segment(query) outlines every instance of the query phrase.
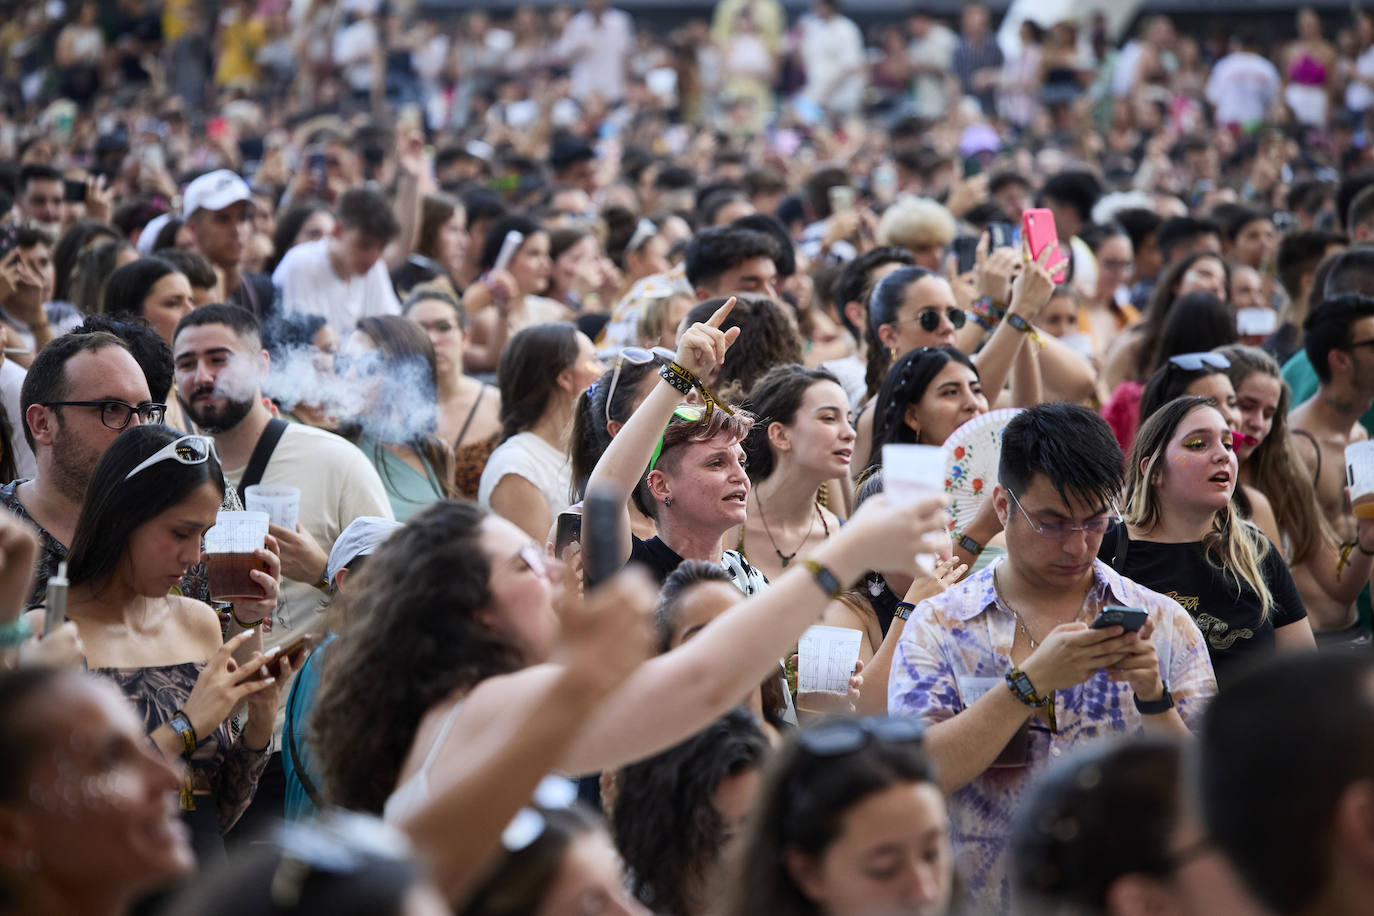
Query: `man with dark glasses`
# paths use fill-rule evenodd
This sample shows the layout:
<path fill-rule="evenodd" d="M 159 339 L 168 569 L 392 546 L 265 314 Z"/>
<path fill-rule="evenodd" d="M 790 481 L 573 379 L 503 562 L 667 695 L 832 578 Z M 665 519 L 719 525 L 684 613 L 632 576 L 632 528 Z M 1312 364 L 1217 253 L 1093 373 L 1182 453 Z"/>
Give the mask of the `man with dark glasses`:
<path fill-rule="evenodd" d="M 1106 531 L 1120 520 L 1115 501 L 1122 485 L 1123 456 L 1107 423 L 1089 409 L 1060 403 L 1032 407 L 1015 417 L 1004 432 L 998 484 L 991 497 L 1006 534 L 1007 557 L 914 609 L 897 649 L 889 684 L 889 712 L 914 717 L 927 725 L 926 748 L 949 799 L 956 858 L 975 912 L 1006 912 L 1008 907 L 1007 825 L 1031 774 L 1077 746 L 1108 735 L 1150 733 L 1178 739 L 1195 727 L 1204 701 L 1216 692 L 1215 676 L 1200 631 L 1178 603 L 1120 576 L 1096 557 Z M 1133 630 L 1096 620 L 1111 605 L 1138 610 Z"/>
<path fill-rule="evenodd" d="M 38 473 L 31 479 L 22 479 L 0 486 L 0 504 L 31 523 L 39 533 L 42 550 L 37 562 L 30 604 L 42 603 L 47 581 L 67 555 L 94 468 L 107 448 L 124 429 L 139 423 L 162 423 L 166 405 L 151 398 L 145 375 L 121 339 L 104 332 L 84 334 L 74 333 L 57 338 L 37 354 L 24 381 L 21 396 L 23 433 L 34 452 Z"/>

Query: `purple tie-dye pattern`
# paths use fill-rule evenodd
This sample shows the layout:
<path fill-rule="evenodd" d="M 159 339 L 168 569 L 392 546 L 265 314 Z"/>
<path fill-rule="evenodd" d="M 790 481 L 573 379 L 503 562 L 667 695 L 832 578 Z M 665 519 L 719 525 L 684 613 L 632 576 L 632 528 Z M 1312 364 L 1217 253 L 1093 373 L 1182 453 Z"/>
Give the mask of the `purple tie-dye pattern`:
<path fill-rule="evenodd" d="M 1036 719 L 1030 721 L 1026 766 L 992 767 L 949 797 L 951 828 L 958 869 L 973 913 L 1006 913 L 1012 907 L 1005 852 L 1012 819 L 1022 791 L 1037 772 L 1081 743 L 1107 736 L 1142 733 L 1143 725 L 1128 684 L 1111 682 L 1103 671 L 1087 682 L 1056 693 L 1057 736 Z M 889 680 L 889 712 L 919 718 L 929 725 L 944 721 L 970 705 L 960 696 L 960 679 L 1000 680 L 1009 668 L 1016 624 L 1013 614 L 998 601 L 992 581 L 996 563 L 939 596 L 921 603 L 913 613 L 899 641 Z M 1163 678 L 1186 725 L 1196 731 L 1206 700 L 1216 693 L 1215 677 L 1205 643 L 1195 623 L 1175 601 L 1132 582 L 1099 561 L 1094 566 L 1093 604 L 1109 602 L 1147 609 L 1154 623 L 1154 640 Z"/>

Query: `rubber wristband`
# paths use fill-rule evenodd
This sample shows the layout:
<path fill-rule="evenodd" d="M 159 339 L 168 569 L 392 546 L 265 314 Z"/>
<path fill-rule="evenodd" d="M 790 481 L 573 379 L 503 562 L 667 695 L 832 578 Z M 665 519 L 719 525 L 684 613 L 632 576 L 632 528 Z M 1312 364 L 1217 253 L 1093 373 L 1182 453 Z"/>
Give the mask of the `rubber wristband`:
<path fill-rule="evenodd" d="M 238 618 L 236 613 L 231 604 L 229 614 L 234 623 L 242 629 L 247 630 L 251 630 L 256 628 L 262 624 L 265 618 L 260 618 L 256 621 L 251 623 L 245 622 Z"/>
<path fill-rule="evenodd" d="M 675 363 L 673 364 L 666 364 L 659 369 L 660 377 L 681 393 L 689 396 L 695 388 L 690 379 L 691 375 L 677 366 L 678 371 L 674 371 Z"/>
<path fill-rule="evenodd" d="M 812 559 L 803 560 L 803 565 L 811 574 L 813 578 L 823 591 L 827 593 L 831 599 L 838 598 L 844 589 L 839 580 L 829 569 Z"/>

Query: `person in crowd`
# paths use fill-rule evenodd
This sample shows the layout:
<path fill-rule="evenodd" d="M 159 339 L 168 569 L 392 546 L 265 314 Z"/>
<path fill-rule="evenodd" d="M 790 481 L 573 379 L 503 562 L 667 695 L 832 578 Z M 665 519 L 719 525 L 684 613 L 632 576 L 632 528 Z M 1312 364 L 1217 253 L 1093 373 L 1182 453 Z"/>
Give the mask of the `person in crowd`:
<path fill-rule="evenodd" d="M 8 911 L 22 916 L 57 912 L 127 915 L 137 900 L 178 880 L 192 871 L 196 861 L 176 808 L 176 793 L 182 777 L 177 763 L 148 741 L 144 721 L 109 678 L 55 667 L 35 666 L 0 673 L 0 752 L 6 762 L 0 793 L 0 815 L 6 828 L 0 845 L 3 873 L 0 888 Z M 91 784 L 111 787 L 109 792 L 84 791 Z"/>
<path fill-rule="evenodd" d="M 550 235 L 550 252 L 551 267 L 548 297 L 578 313 L 594 313 L 608 311 L 621 287 L 621 278 L 605 256 L 598 236 L 588 225 L 556 229 Z"/>
<path fill-rule="evenodd" d="M 831 290 L 831 298 L 840 325 L 847 331 L 854 343 L 854 352 L 848 356 L 830 360 L 821 366 L 836 376 L 849 396 L 851 408 L 856 409 L 875 394 L 882 380 L 881 375 L 871 387 L 867 374 L 867 351 L 868 303 L 874 287 L 888 274 L 902 266 L 913 266 L 915 262 L 909 252 L 894 246 L 879 246 L 858 256 L 845 265 L 834 281 Z"/>
<path fill-rule="evenodd" d="M 178 322 L 196 306 L 188 277 L 159 256 L 139 259 L 115 270 L 106 282 L 101 303 L 101 313 L 114 315 L 123 313 L 144 319 L 170 347 L 173 332 Z"/>
<path fill-rule="evenodd" d="M 884 211 L 876 230 L 875 237 L 879 246 L 890 246 L 903 249 L 910 254 L 915 264 L 930 271 L 941 272 L 944 266 L 943 259 L 946 249 L 953 241 L 958 231 L 955 220 L 945 207 L 933 200 L 905 195 Z"/>
<path fill-rule="evenodd" d="M 436 434 L 456 451 L 469 444 L 484 442 L 500 432 L 501 394 L 496 387 L 476 380 L 463 371 L 463 357 L 466 334 L 464 326 L 465 315 L 457 298 L 442 292 L 425 289 L 415 293 L 404 305 L 404 316 L 421 327 L 428 335 L 435 352 L 438 407 Z"/>
<path fill-rule="evenodd" d="M 970 359 L 954 347 L 945 346 L 933 348 L 924 347 L 909 351 L 890 368 L 877 398 L 872 443 L 869 450 L 871 467 L 881 467 L 883 445 L 909 443 L 939 446 L 963 423 L 988 411 L 988 403 L 977 369 Z"/>
<path fill-rule="evenodd" d="M 1342 251 L 1351 241 L 1343 234 L 1314 229 L 1289 233 L 1278 242 L 1275 267 L 1287 299 L 1281 314 L 1279 327 L 1264 344 L 1281 363 L 1285 363 L 1302 348 L 1302 328 L 1313 306 L 1323 298 L 1320 292 L 1313 298 L 1317 269 L 1328 256 Z"/>
<path fill-rule="evenodd" d="M 1231 424 L 1208 398 L 1184 396 L 1169 401 L 1143 422 L 1127 466 L 1123 530 L 1103 539 L 1101 557 L 1129 579 L 1174 597 L 1194 619 L 1205 636 L 1218 682 L 1223 687 L 1242 668 L 1275 649 L 1315 649 L 1307 614 L 1279 548 L 1238 515 L 1233 496 L 1239 484 L 1239 465 Z"/>
<path fill-rule="evenodd" d="M 497 220 L 488 228 L 481 251 L 482 280 L 467 287 L 462 300 L 463 308 L 469 319 L 469 339 L 465 348 L 464 364 L 469 371 L 480 372 L 496 369 L 509 340 L 521 330 L 532 325 L 568 320 L 572 313 L 567 307 L 547 297 L 552 264 L 549 253 L 549 234 L 540 224 L 525 216 L 512 215 Z M 506 265 L 498 267 L 497 262 L 510 239 Z"/>
<path fill-rule="evenodd" d="M 337 224 L 332 211 L 327 204 L 320 201 L 305 201 L 294 206 L 279 217 L 272 236 L 273 256 L 267 265 L 273 272 L 288 251 L 297 246 L 334 236 Z"/>
<path fill-rule="evenodd" d="M 1374 340 L 1374 300 L 1358 292 L 1330 296 L 1315 308 L 1305 324 L 1304 351 L 1320 383 L 1314 395 L 1295 406 L 1288 417 L 1291 439 L 1313 482 L 1322 516 L 1331 524 L 1340 543 L 1347 544 L 1355 540 L 1355 523 L 1345 492 L 1346 478 L 1339 470 L 1345 466 L 1344 452 L 1349 443 L 1367 438 L 1368 434 L 1359 419 L 1374 406 L 1374 356 L 1370 356 L 1370 345 Z M 1319 641 L 1339 644 L 1352 639 L 1362 643 L 1369 637 L 1350 608 L 1337 620 L 1325 620 L 1317 631 Z"/>
<path fill-rule="evenodd" d="M 205 863 L 223 855 L 222 834 L 233 826 L 249 804 L 269 753 L 278 696 L 300 658 L 263 655 L 256 624 L 276 607 L 281 565 L 270 541 L 251 553 L 261 567 L 248 570 L 248 577 L 262 593 L 262 599 L 235 599 L 229 616 L 238 623 L 234 637 L 225 642 L 217 615 L 204 603 L 168 592 L 200 558 L 202 535 L 213 525 L 224 495 L 224 481 L 210 440 L 153 424 L 134 427 L 115 439 L 94 469 L 91 480 L 92 495 L 83 506 L 72 544 L 68 574 L 71 587 L 65 615 L 77 624 L 88 669 L 112 679 L 137 707 L 151 741 L 171 761 L 183 760 L 186 768 L 179 802 L 199 860 Z M 247 721 L 236 735 L 228 720 L 231 712 L 246 700 Z"/>
<path fill-rule="evenodd" d="M 835 377 L 826 371 L 793 364 L 774 367 L 753 385 L 744 406 L 757 420 L 742 444 L 752 485 L 746 503 L 746 519 L 736 532 L 728 532 L 725 537 L 745 560 L 770 579 L 778 577 L 794 559 L 838 529 L 841 520 L 822 504 L 820 489 L 832 481 L 847 480 L 855 435 L 848 418 L 848 399 Z"/>
<path fill-rule="evenodd" d="M 0 242 L 0 274 L 3 284 L 0 288 L 0 331 L 15 351 L 29 351 L 12 353 L 26 366 L 33 355 L 55 336 L 64 333 L 80 321 L 80 313 L 69 305 L 61 306 L 51 302 L 55 279 L 52 257 L 53 238 L 42 230 L 21 226 L 13 231 L 13 236 Z"/>
<path fill-rule="evenodd" d="M 272 401 L 280 418 L 292 423 L 301 423 L 336 433 L 340 426 L 339 409 L 344 401 L 337 377 L 338 338 L 323 316 L 299 314 L 277 316 L 264 330 L 263 344 L 270 358 L 268 378 L 262 383 L 264 392 Z"/>
<path fill-rule="evenodd" d="M 645 907 L 665 916 L 698 916 L 712 911 L 724 884 L 722 872 L 748 823 L 769 745 L 754 715 L 738 707 L 684 742 L 653 757 L 624 767 L 616 773 L 614 804 L 609 817 L 611 831 L 633 893 Z"/>
<path fill-rule="evenodd" d="M 735 296 L 736 304 L 721 327 L 726 330 L 738 327 L 743 342 L 729 351 L 720 367 L 709 381 L 723 399 L 742 400 L 765 373 L 777 366 L 804 363 L 806 343 L 801 336 L 793 311 L 781 302 L 753 295 Z M 699 302 L 689 310 L 683 320 L 683 328 L 707 320 L 727 300 L 719 298 Z"/>
<path fill-rule="evenodd" d="M 227 169 L 220 169 L 201 176 L 188 185 L 183 196 L 183 215 L 194 239 L 194 247 L 214 268 L 218 276 L 222 302 L 246 308 L 261 321 L 273 313 L 276 296 L 272 279 L 266 275 L 244 271 L 241 266 L 252 231 L 252 193 L 246 182 L 236 173 Z"/>
<path fill-rule="evenodd" d="M 922 747 L 920 726 L 902 718 L 837 719 L 798 733 L 777 755 L 765 775 L 721 911 L 732 916 L 763 912 L 809 916 L 862 912 L 900 912 L 939 915 L 949 913 L 956 886 L 949 813 L 933 767 Z"/>
<path fill-rule="evenodd" d="M 568 454 L 569 438 L 577 401 L 603 371 L 590 340 L 569 323 L 529 326 L 514 336 L 503 353 L 498 375 L 501 403 L 501 442 L 489 457 L 482 472 L 477 501 L 510 521 L 541 542 L 556 518 L 570 503 L 571 471 Z"/>
<path fill-rule="evenodd" d="M 734 295 L 748 294 L 762 296 L 776 301 L 778 273 L 777 260 L 780 255 L 777 244 L 769 235 L 754 230 L 729 227 L 713 227 L 694 234 L 688 248 L 684 265 L 686 278 L 698 302 Z"/>
<path fill-rule="evenodd" d="M 424 329 L 400 316 L 387 315 L 361 318 L 339 357 L 350 366 L 343 374 L 346 383 L 351 383 L 360 399 L 358 412 L 346 420 L 351 438 L 372 463 L 387 490 L 394 517 L 402 522 L 428 505 L 453 493 L 452 447 L 436 436 L 437 393 L 437 365 L 434 349 Z"/>
<path fill-rule="evenodd" d="M 1127 301 L 1130 281 L 1134 275 L 1135 257 L 1130 235 L 1117 223 L 1087 227 L 1084 240 L 1093 253 L 1097 268 L 1097 281 L 1091 295 L 1084 300 L 1080 313 L 1082 323 L 1094 344 L 1093 351 L 1098 361 L 1110 349 L 1118 334 L 1140 321 L 1140 312 Z"/>
<path fill-rule="evenodd" d="M 34 527 L 41 543 L 29 604 L 41 604 L 48 579 L 67 558 L 95 464 L 120 432 L 132 424 L 162 422 L 166 405 L 151 398 L 146 377 L 124 342 L 111 334 L 70 334 L 57 339 L 39 353 L 24 380 L 21 401 L 25 436 L 35 456 L 38 472 L 32 479 L 13 480 L 0 488 L 0 504 Z"/>
<path fill-rule="evenodd" d="M 928 725 L 924 742 L 942 790 L 949 793 L 954 846 L 970 907 L 1006 911 L 1010 901 L 1006 834 L 993 824 L 1005 824 L 1023 794 L 1029 775 L 1069 748 L 1112 734 L 1188 735 L 1206 701 L 1216 692 L 1216 681 L 1201 631 L 1176 601 L 1127 580 L 1096 557 L 1104 535 L 1117 514 L 1116 499 L 1122 488 L 1123 457 L 1107 423 L 1090 410 L 1076 405 L 1050 404 L 1026 409 L 1011 420 L 1003 434 L 998 481 L 991 498 L 1005 535 L 1008 556 L 915 608 L 898 644 L 888 687 L 891 714 L 912 717 Z M 1108 603 L 1144 609 L 1149 619 L 1135 632 L 1119 626 L 1089 627 Z"/>
<path fill-rule="evenodd" d="M 420 220 L 415 248 L 403 264 L 391 271 L 391 279 L 398 297 L 403 303 L 422 287 L 442 292 L 457 300 L 463 294 L 457 283 L 471 240 L 467 230 L 467 214 L 460 200 L 443 195 L 425 195 L 421 200 Z"/>
<path fill-rule="evenodd" d="M 85 315 L 98 313 L 105 283 L 114 270 L 139 258 L 137 250 L 125 240 L 100 237 L 78 253 L 70 274 L 70 294 L 72 306 Z"/>
<path fill-rule="evenodd" d="M 1187 779 L 1188 748 L 1172 741 L 1136 737 L 1084 748 L 1051 768 L 1032 785 L 1011 827 L 1013 896 L 1019 911 L 1034 916 L 1071 913 L 1119 916 L 1152 912 L 1185 913 L 1255 913 L 1259 907 L 1223 855 L 1205 840 Z M 1132 830 L 1117 829 L 1123 821 L 1132 824 Z"/>
<path fill-rule="evenodd" d="M 398 315 L 401 309 L 382 255 L 386 248 L 401 232 L 400 224 L 382 196 L 368 189 L 354 188 L 341 195 L 336 205 L 337 223 L 334 236 L 295 246 L 284 254 L 272 275 L 272 282 L 280 291 L 282 309 L 288 313 L 322 314 L 341 338 L 346 337 L 361 318 L 382 315 Z"/>
<path fill-rule="evenodd" d="M 197 252 L 184 248 L 165 248 L 155 255 L 170 264 L 188 279 L 191 290 L 194 307 L 212 304 L 219 300 L 218 289 L 218 278 L 209 262 Z"/>
<path fill-rule="evenodd" d="M 261 326 L 251 312 L 233 305 L 212 305 L 195 310 L 178 324 L 173 343 L 177 397 L 189 418 L 212 439 L 228 485 L 237 490 L 251 483 L 292 486 L 300 490 L 297 530 L 272 525 L 269 530 L 279 544 L 283 579 L 282 600 L 271 615 L 272 627 L 263 637 L 269 651 L 304 633 L 319 633 L 322 616 L 317 586 L 324 581 L 329 549 L 346 526 L 357 516 L 392 517 L 391 505 L 380 477 L 365 456 L 345 439 L 307 425 L 276 420 L 264 403 L 260 387 L 268 367 L 261 341 Z M 283 711 L 279 709 L 272 754 L 245 826 L 260 817 L 280 817 L 285 789 L 279 753 L 275 753 Z"/>
<path fill-rule="evenodd" d="M 1280 657 L 1236 680 L 1207 710 L 1199 738 L 1198 787 L 1206 836 L 1229 859 L 1260 904 L 1277 914 L 1320 913 L 1344 916 L 1363 912 L 1374 889 L 1374 873 L 1367 856 L 1370 841 L 1359 816 L 1374 772 L 1374 751 L 1369 742 L 1374 730 L 1374 663 L 1364 652 Z M 1281 776 L 1289 786 L 1291 802 L 1275 812 L 1247 802 L 1262 785 Z M 1304 701 L 1313 696 L 1340 697 L 1342 702 L 1313 704 Z"/>

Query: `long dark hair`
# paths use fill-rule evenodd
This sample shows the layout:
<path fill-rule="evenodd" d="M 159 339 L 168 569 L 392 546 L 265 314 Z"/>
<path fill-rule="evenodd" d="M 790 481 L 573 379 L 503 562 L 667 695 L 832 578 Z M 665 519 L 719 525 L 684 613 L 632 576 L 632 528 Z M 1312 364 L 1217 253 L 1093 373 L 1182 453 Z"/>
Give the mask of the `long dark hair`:
<path fill-rule="evenodd" d="M 621 364 L 619 379 L 615 379 L 615 367 L 610 368 L 577 399 L 571 435 L 571 468 L 574 502 L 582 499 L 589 479 L 599 458 L 610 445 L 612 438 L 607 426 L 607 418 L 624 424 L 633 412 L 634 399 L 644 379 L 658 370 L 658 362 L 637 364 L 626 361 Z M 613 395 L 609 388 L 614 379 L 616 387 L 609 407 L 606 400 Z"/>
<path fill-rule="evenodd" d="M 968 367 L 978 378 L 977 368 L 963 352 L 953 347 L 936 348 L 923 347 L 906 353 L 892 365 L 883 381 L 874 405 L 873 431 L 869 467 L 880 467 L 882 460 L 882 447 L 887 444 L 920 442 L 920 435 L 906 424 L 905 416 L 908 406 L 919 401 L 937 375 L 952 361 Z"/>
<path fill-rule="evenodd" d="M 1139 328 L 1143 342 L 1136 357 L 1135 377 L 1142 380 L 1148 376 L 1153 369 L 1156 356 L 1155 344 L 1162 336 L 1166 319 L 1178 300 L 1178 290 L 1186 273 L 1199 261 L 1210 257 L 1221 263 L 1225 275 L 1224 288 L 1230 290 L 1230 267 L 1221 255 L 1210 251 L 1201 251 L 1185 256 L 1163 271 L 1150 298 Z"/>
<path fill-rule="evenodd" d="M 822 911 L 797 885 L 786 864 L 786 853 L 794 850 L 818 859 L 839 835 L 845 813 L 867 797 L 897 784 L 934 783 L 933 770 L 916 742 L 890 742 L 874 737 L 854 752 L 833 756 L 817 756 L 806 750 L 799 737 L 795 735 L 772 763 L 756 798 L 746 843 L 738 860 L 738 868 L 722 912 L 728 916 L 818 916 Z"/>
<path fill-rule="evenodd" d="M 746 454 L 748 475 L 754 483 L 767 479 L 774 469 L 775 461 L 768 439 L 768 427 L 775 421 L 789 426 L 794 420 L 810 387 L 822 382 L 840 383 L 829 370 L 792 364 L 772 368 L 754 385 L 744 406 L 756 417 L 753 428 L 742 444 Z"/>
<path fill-rule="evenodd" d="M 404 426 L 408 438 L 403 442 L 416 451 L 431 466 L 444 496 L 450 498 L 456 495 L 454 487 L 454 460 L 451 447 L 434 434 L 437 405 L 437 365 L 435 353 L 427 334 L 415 323 L 396 315 L 367 316 L 357 322 L 356 329 L 373 341 L 384 362 L 379 370 L 382 380 L 381 410 L 388 412 L 406 410 L 405 405 L 418 405 L 417 410 L 408 411 Z M 378 437 L 373 463 L 383 475 L 390 476 L 380 453 L 385 443 Z"/>
<path fill-rule="evenodd" d="M 143 257 L 115 269 L 105 282 L 100 303 L 100 312 L 106 314 L 116 314 L 125 313 L 144 318 L 144 302 L 152 288 L 166 276 L 180 272 L 170 263 L 159 257 Z"/>
<path fill-rule="evenodd" d="M 441 229 L 455 214 L 463 209 L 462 203 L 456 199 L 445 194 L 427 194 L 421 198 L 421 217 L 415 251 L 424 257 L 435 259 Z"/>
<path fill-rule="evenodd" d="M 726 353 L 716 377 L 713 393 L 720 399 L 741 400 L 767 371 L 777 366 L 804 362 L 805 343 L 801 336 L 791 309 L 763 296 L 739 295 L 734 309 L 721 325 L 722 332 L 738 326 L 741 330 L 739 337 Z M 705 321 L 726 302 L 725 297 L 700 302 L 690 310 L 684 320 L 684 328 Z"/>
<path fill-rule="evenodd" d="M 84 250 L 102 238 L 114 241 L 120 240 L 119 232 L 107 224 L 92 220 L 83 220 L 72 224 L 60 236 L 53 251 L 54 279 L 53 301 L 68 301 L 75 267 L 78 259 Z"/>
<path fill-rule="evenodd" d="M 714 793 L 725 779 L 761 767 L 769 746 L 753 714 L 738 707 L 689 739 L 657 755 L 620 769 L 616 779 L 617 793 L 612 819 L 613 838 L 626 866 L 632 892 L 643 903 L 662 916 L 696 916 L 710 900 L 699 897 L 712 890 L 719 877 L 719 859 L 727 827 L 713 802 Z"/>
<path fill-rule="evenodd" d="M 500 356 L 497 377 L 501 398 L 502 442 L 534 426 L 543 415 L 558 392 L 558 375 L 573 365 L 579 353 L 576 327 L 570 323 L 560 322 L 534 325 L 521 330 L 508 341 Z"/>
<path fill-rule="evenodd" d="M 478 621 L 475 613 L 489 604 L 490 562 L 482 546 L 481 526 L 488 513 L 471 503 L 445 501 L 426 508 L 386 540 L 370 558 L 360 577 L 350 609 L 352 624 L 327 655 L 311 725 L 328 797 L 340 807 L 379 813 L 397 783 L 397 778 L 424 713 L 437 703 L 492 676 L 517 671 L 524 663 L 520 649 Z"/>
<path fill-rule="evenodd" d="M 272 237 L 273 253 L 267 264 L 267 273 L 271 273 L 294 244 L 295 239 L 299 234 L 305 223 L 315 214 L 321 212 L 331 212 L 327 204 L 320 201 L 307 201 L 294 206 L 279 218 Z"/>
<path fill-rule="evenodd" d="M 1237 342 L 1238 338 L 1235 311 L 1227 302 L 1208 292 L 1197 291 L 1178 297 L 1150 351 L 1150 371 L 1156 370 L 1170 357 L 1185 353 L 1208 351 Z"/>
<path fill-rule="evenodd" d="M 532 807 L 544 821 L 544 829 L 532 843 L 516 852 L 506 854 L 482 884 L 470 897 L 467 903 L 456 910 L 459 916 L 524 916 L 537 912 L 560 870 L 565 854 L 574 841 L 586 834 L 602 829 L 600 822 L 592 812 L 577 803 L 567 809 Z"/>
<path fill-rule="evenodd" d="M 225 487 L 221 466 L 213 450 L 205 462 L 189 465 L 170 458 L 125 480 L 130 470 L 185 433 L 162 425 L 137 425 L 123 431 L 103 454 L 93 473 L 71 545 L 68 576 L 71 586 L 102 582 L 114 572 L 135 530 L 183 500 L 208 481 L 223 495 Z"/>
<path fill-rule="evenodd" d="M 879 338 L 878 330 L 882 325 L 893 323 L 905 300 L 907 289 L 913 284 L 926 278 L 939 276 L 928 269 L 916 266 L 903 266 L 886 275 L 873 289 L 868 299 L 868 316 L 865 328 L 865 338 L 867 349 L 866 381 L 868 393 L 870 397 L 878 391 L 894 357 Z"/>

